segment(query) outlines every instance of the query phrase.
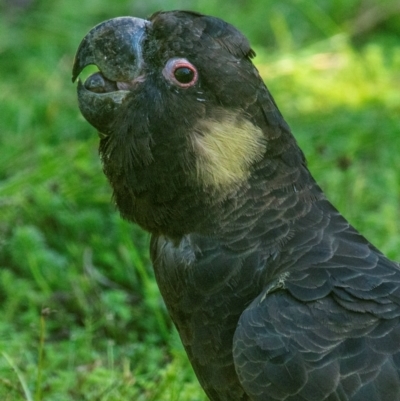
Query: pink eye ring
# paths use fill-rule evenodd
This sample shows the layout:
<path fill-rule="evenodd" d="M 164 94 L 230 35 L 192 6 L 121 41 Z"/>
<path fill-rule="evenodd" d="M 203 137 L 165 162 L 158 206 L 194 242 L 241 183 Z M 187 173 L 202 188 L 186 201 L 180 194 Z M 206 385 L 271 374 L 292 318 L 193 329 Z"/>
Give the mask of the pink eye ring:
<path fill-rule="evenodd" d="M 173 84 L 182 88 L 188 88 L 192 86 L 197 82 L 198 78 L 198 73 L 196 67 L 187 60 L 183 58 L 173 58 L 168 61 L 163 70 L 163 74 L 166 79 Z"/>

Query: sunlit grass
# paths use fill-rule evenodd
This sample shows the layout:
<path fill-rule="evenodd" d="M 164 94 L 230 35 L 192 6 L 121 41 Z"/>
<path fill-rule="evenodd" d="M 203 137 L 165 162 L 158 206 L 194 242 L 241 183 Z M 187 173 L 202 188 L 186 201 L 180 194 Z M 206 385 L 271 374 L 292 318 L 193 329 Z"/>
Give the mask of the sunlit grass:
<path fill-rule="evenodd" d="M 400 148 L 399 124 L 400 100 L 400 47 L 384 47 L 372 44 L 355 51 L 344 34 L 296 52 L 279 54 L 274 57 L 267 57 L 261 50 L 257 65 L 307 157 L 310 169 L 333 203 L 363 234 L 392 258 L 400 259 L 398 222 L 400 215 L 400 161 L 395 150 Z"/>

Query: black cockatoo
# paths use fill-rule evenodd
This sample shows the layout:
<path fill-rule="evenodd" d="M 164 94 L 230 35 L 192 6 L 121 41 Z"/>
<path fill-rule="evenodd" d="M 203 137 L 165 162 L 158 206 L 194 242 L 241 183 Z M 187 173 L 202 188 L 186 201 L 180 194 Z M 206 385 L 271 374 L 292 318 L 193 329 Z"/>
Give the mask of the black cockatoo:
<path fill-rule="evenodd" d="M 220 19 L 186 11 L 156 12 L 147 20 L 129 17 L 116 18 L 97 25 L 84 38 L 77 52 L 73 72 L 74 81 L 87 65 L 95 64 L 100 70 L 78 85 L 79 106 L 83 115 L 100 133 L 100 153 L 106 175 L 112 187 L 116 204 L 124 218 L 137 224 L 152 234 L 150 251 L 158 285 L 200 383 L 211 401 L 351 401 L 400 401 L 400 269 L 353 228 L 329 202 L 307 169 L 305 158 L 251 59 L 255 55 L 246 38 L 236 28 Z"/>

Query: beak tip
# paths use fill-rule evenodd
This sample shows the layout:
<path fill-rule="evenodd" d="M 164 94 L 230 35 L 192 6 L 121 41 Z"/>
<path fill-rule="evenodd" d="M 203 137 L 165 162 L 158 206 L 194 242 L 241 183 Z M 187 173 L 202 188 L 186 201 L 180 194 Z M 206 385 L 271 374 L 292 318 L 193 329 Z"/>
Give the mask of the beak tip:
<path fill-rule="evenodd" d="M 71 78 L 72 84 L 73 82 L 74 84 L 77 79 L 80 73 L 80 71 L 78 71 L 75 67 L 75 65 L 72 72 L 72 76 Z"/>
<path fill-rule="evenodd" d="M 76 83 L 75 82 L 83 69 L 83 67 L 81 67 L 77 61 L 75 61 L 73 66 L 72 73 L 72 83 Z"/>
<path fill-rule="evenodd" d="M 78 51 L 74 58 L 72 69 L 72 75 L 71 80 L 72 78 L 72 83 L 74 83 L 81 72 L 83 70 L 84 66 L 80 65 L 82 64 L 79 57 L 79 48 Z"/>

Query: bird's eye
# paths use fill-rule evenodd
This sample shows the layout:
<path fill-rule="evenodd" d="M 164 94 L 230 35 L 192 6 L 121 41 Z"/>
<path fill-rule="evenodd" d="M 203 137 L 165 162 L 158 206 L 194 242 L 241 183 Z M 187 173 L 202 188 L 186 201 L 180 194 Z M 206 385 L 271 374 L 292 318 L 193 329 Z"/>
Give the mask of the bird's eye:
<path fill-rule="evenodd" d="M 198 74 L 197 70 L 194 65 L 187 60 L 182 58 L 173 58 L 168 61 L 163 70 L 163 74 L 166 79 L 171 83 L 182 88 L 187 88 L 193 86 L 197 82 L 198 78 Z"/>
<path fill-rule="evenodd" d="M 177 67 L 174 72 L 174 76 L 177 80 L 179 82 L 183 84 L 187 84 L 190 83 L 193 79 L 195 75 L 195 71 L 187 67 Z"/>

